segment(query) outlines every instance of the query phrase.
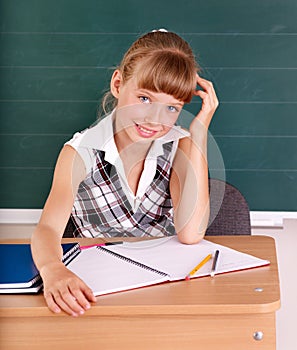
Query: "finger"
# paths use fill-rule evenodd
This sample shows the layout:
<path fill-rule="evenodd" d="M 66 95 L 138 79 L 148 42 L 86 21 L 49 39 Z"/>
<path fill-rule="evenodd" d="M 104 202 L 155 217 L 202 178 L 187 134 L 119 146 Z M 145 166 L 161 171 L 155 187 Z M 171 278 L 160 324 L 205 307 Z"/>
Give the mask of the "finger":
<path fill-rule="evenodd" d="M 212 82 L 200 77 L 199 75 L 197 78 L 197 84 L 203 88 L 204 89 L 213 89 L 213 84 Z"/>
<path fill-rule="evenodd" d="M 88 287 L 83 281 L 79 279 L 79 283 L 75 285 L 69 286 L 69 289 L 73 296 L 79 300 L 80 300 L 84 303 L 80 305 L 84 306 L 82 305 L 84 304 L 88 304 L 88 301 L 92 302 L 96 302 L 96 299 L 91 288 Z M 86 306 L 89 308 L 90 305 Z"/>
<path fill-rule="evenodd" d="M 202 107 L 206 108 L 207 107 L 211 108 L 212 104 L 211 98 L 207 92 L 201 90 L 197 91 L 196 97 L 197 96 L 199 96 L 202 100 Z"/>
<path fill-rule="evenodd" d="M 96 298 L 94 296 L 92 291 L 88 288 L 85 289 L 87 290 L 78 290 L 74 292 L 72 292 L 72 294 L 75 298 L 78 304 L 85 310 L 86 310 L 90 309 L 91 305 L 90 305 L 89 301 L 94 302 L 96 301 Z"/>
<path fill-rule="evenodd" d="M 59 293 L 53 294 L 53 298 L 55 302 L 62 310 L 68 314 L 73 316 L 76 317 L 80 314 L 81 314 L 85 313 L 81 306 L 77 303 L 76 298 L 71 295 L 69 291 L 63 291 Z"/>
<path fill-rule="evenodd" d="M 53 294 L 53 299 L 54 301 L 61 309 L 63 311 L 69 315 L 76 316 L 78 316 L 64 301 L 59 293 L 55 294 Z"/>
<path fill-rule="evenodd" d="M 196 90 L 195 93 L 195 95 L 200 97 L 200 98 L 204 100 L 204 99 L 209 98 L 209 94 L 206 92 L 202 90 Z"/>
<path fill-rule="evenodd" d="M 216 95 L 209 94 L 208 92 L 201 90 L 196 90 L 195 95 L 200 97 L 205 105 L 207 105 L 212 109 L 217 107 L 218 105 L 218 100 L 216 96 Z"/>
<path fill-rule="evenodd" d="M 55 313 L 59 313 L 61 312 L 61 308 L 56 304 L 53 298 L 52 294 L 48 293 L 44 293 L 44 297 L 47 305 L 50 310 Z"/>
<path fill-rule="evenodd" d="M 85 307 L 90 308 L 89 304 L 88 303 L 86 304 L 86 302 L 85 298 L 79 290 L 76 290 L 75 293 L 66 293 L 61 295 L 63 300 L 74 313 L 74 314 L 79 315 L 80 315 L 84 314 L 85 310 L 85 309 L 82 305 L 82 304 L 87 306 Z"/>
<path fill-rule="evenodd" d="M 75 300 L 80 306 L 83 310 L 87 310 L 91 307 L 90 304 L 83 293 L 80 291 L 75 291 L 77 292 L 73 293 L 73 296 Z M 79 312 L 82 313 L 82 312 L 83 311 Z"/>
<path fill-rule="evenodd" d="M 212 82 L 202 78 L 198 76 L 197 79 L 197 83 L 202 89 L 210 94 L 213 98 L 217 99 L 216 93 Z M 198 91 L 200 90 L 196 90 L 196 92 Z"/>
<path fill-rule="evenodd" d="M 89 287 L 85 286 L 82 290 L 85 295 L 90 302 L 96 302 L 96 298 L 93 293 L 93 292 Z"/>

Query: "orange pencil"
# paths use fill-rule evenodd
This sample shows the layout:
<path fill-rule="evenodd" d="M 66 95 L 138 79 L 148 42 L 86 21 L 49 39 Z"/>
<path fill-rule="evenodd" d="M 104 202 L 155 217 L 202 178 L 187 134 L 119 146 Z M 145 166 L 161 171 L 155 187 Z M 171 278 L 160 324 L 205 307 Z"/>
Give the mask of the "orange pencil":
<path fill-rule="evenodd" d="M 212 258 L 212 254 L 207 255 L 193 270 L 184 278 L 187 280 L 189 280 L 196 272 Z"/>

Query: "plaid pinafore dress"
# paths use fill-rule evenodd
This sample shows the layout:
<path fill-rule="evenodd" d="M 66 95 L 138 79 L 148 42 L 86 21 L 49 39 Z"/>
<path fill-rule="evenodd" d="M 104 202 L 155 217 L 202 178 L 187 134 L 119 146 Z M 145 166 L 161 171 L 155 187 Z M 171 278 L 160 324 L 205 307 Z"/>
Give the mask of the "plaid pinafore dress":
<path fill-rule="evenodd" d="M 169 191 L 169 181 L 171 169 L 170 155 L 171 156 L 173 141 L 163 144 L 163 154 L 157 157 L 157 165 L 155 175 L 152 182 L 148 186 L 135 213 L 132 208 L 122 188 L 119 177 L 114 166 L 104 159 L 104 152 L 99 150 L 93 150 L 95 158 L 93 169 L 87 176 L 84 181 L 80 184 L 71 215 L 76 228 L 74 234 L 77 237 L 132 237 L 153 236 L 151 237 L 175 235 L 173 220 L 173 210 L 172 203 Z"/>

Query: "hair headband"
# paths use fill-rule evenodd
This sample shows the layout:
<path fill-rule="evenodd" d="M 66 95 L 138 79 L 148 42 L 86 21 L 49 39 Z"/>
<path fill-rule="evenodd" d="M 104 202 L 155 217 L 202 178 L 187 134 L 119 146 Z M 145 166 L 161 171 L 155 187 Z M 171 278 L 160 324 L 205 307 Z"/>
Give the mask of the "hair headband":
<path fill-rule="evenodd" d="M 167 33 L 168 31 L 166 29 L 162 28 L 158 29 L 157 29 L 150 31 L 153 32 L 163 32 Z"/>

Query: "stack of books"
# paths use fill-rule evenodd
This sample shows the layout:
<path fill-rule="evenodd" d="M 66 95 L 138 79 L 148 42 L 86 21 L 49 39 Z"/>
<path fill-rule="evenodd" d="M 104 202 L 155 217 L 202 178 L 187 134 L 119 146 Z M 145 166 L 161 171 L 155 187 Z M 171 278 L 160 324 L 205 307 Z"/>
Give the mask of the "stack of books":
<path fill-rule="evenodd" d="M 0 294 L 20 294 L 37 293 L 42 290 L 43 285 L 41 277 L 35 265 L 32 257 L 30 244 L 0 244 L 0 264 L 1 268 L 0 273 Z M 80 247 L 78 243 L 68 243 L 62 244 L 63 252 L 63 261 L 66 266 L 80 251 Z"/>

